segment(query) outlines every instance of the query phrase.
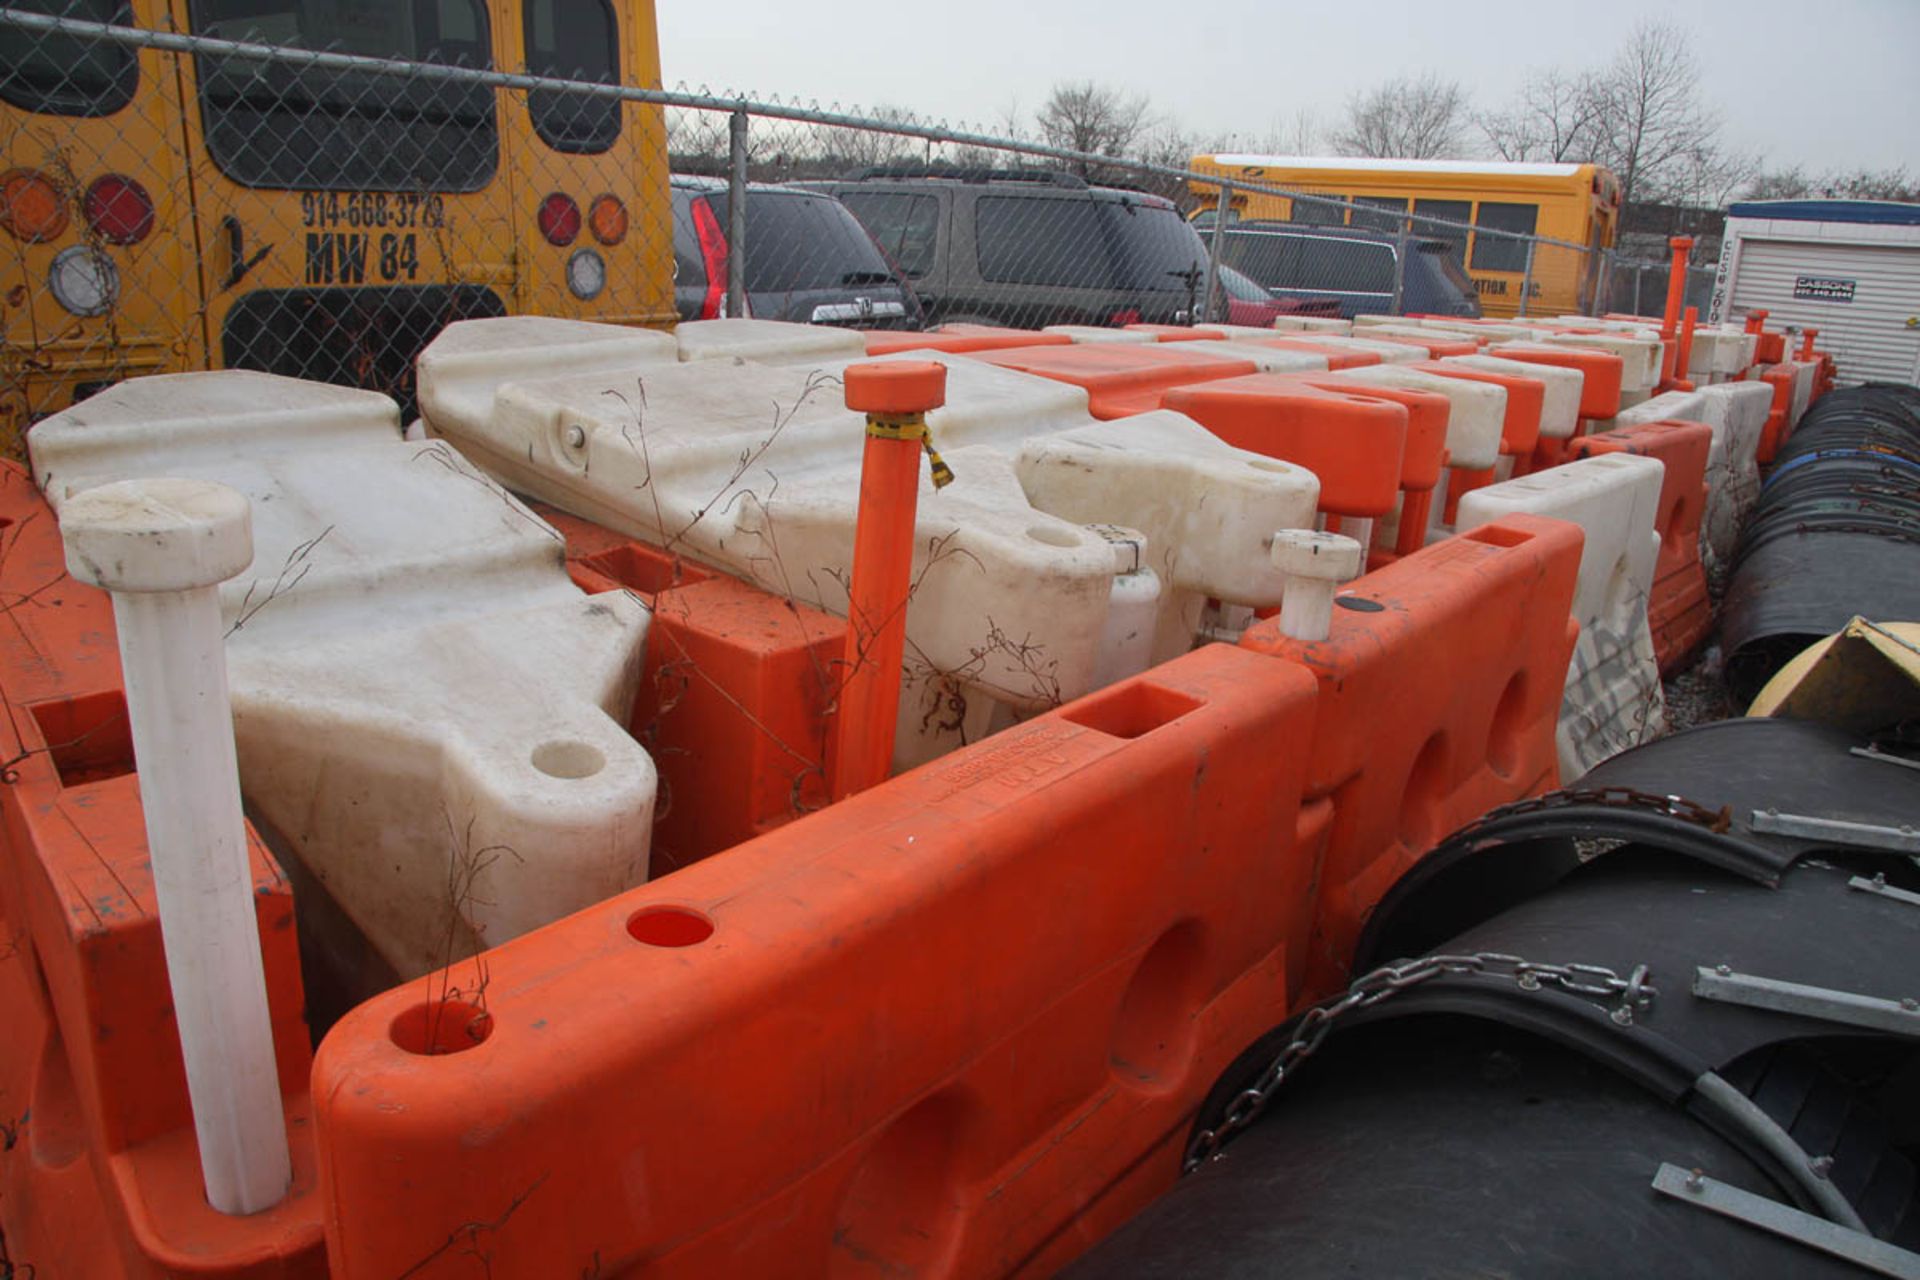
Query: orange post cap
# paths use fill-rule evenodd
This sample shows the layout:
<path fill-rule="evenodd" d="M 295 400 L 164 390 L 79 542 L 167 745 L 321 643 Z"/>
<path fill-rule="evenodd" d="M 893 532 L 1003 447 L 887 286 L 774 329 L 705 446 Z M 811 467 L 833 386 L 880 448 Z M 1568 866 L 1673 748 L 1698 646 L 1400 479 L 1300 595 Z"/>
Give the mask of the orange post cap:
<path fill-rule="evenodd" d="M 944 404 L 947 369 L 945 365 L 932 361 L 890 361 L 850 365 L 844 373 L 844 395 L 847 408 L 867 414 L 904 415 L 925 413 Z"/>

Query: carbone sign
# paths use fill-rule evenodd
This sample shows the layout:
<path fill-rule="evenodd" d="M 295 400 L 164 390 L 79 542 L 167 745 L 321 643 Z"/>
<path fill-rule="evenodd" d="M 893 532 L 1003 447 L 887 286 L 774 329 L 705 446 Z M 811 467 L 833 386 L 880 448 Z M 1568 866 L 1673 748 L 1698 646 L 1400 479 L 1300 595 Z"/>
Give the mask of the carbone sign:
<path fill-rule="evenodd" d="M 1793 293 L 1794 299 L 1851 302 L 1854 298 L 1856 281 L 1852 279 L 1801 276 L 1796 278 Z"/>

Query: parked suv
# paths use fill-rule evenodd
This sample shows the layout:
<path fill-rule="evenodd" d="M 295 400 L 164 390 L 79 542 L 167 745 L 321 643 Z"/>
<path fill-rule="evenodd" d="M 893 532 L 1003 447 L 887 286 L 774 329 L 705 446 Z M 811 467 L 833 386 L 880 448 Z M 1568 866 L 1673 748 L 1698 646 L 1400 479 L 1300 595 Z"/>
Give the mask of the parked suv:
<path fill-rule="evenodd" d="M 888 167 L 862 171 L 844 180 L 805 184 L 839 197 L 901 266 L 925 308 L 927 323 L 968 322 L 1033 327 L 1064 323 L 1116 326 L 1137 322 L 1189 324 L 1205 285 L 1206 247 L 1170 201 L 1150 194 L 1088 185 L 1077 177 L 1058 171 Z"/>
<path fill-rule="evenodd" d="M 1398 246 L 1394 232 L 1261 221 L 1232 223 L 1224 234 L 1223 260 L 1281 298 L 1334 301 L 1343 317 L 1391 311 Z M 1445 240 L 1416 236 L 1408 239 L 1408 258 L 1403 281 L 1401 310 L 1406 313 L 1477 316 L 1482 312 L 1473 282 L 1459 262 L 1456 246 Z"/>
<path fill-rule="evenodd" d="M 922 328 L 922 310 L 912 291 L 857 219 L 832 195 L 777 185 L 749 184 L 746 201 L 746 313 L 757 318 L 886 329 Z M 670 182 L 674 219 L 675 278 L 678 313 L 682 320 L 717 318 L 725 313 L 730 198 L 726 181 L 674 174 Z"/>

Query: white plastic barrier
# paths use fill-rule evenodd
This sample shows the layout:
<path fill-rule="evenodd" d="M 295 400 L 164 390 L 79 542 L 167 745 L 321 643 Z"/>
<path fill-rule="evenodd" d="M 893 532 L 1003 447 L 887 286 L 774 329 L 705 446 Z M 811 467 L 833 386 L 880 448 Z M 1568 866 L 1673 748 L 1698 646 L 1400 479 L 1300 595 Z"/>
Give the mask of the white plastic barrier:
<path fill-rule="evenodd" d="M 1356 336 L 1343 337 L 1332 335 L 1306 335 L 1306 340 L 1337 349 L 1374 354 L 1384 364 L 1406 364 L 1419 362 L 1431 358 L 1426 348 L 1401 343 Z"/>
<path fill-rule="evenodd" d="M 1175 344 L 1179 347 L 1191 347 L 1201 354 L 1250 361 L 1262 372 L 1283 373 L 1305 373 L 1326 372 L 1328 368 L 1327 357 L 1309 352 L 1289 350 L 1261 345 L 1255 341 L 1229 341 Z"/>
<path fill-rule="evenodd" d="M 1657 336 L 1641 331 L 1591 334 L 1552 333 L 1543 335 L 1539 340 L 1550 345 L 1601 350 L 1620 356 L 1623 362 L 1622 385 L 1623 398 L 1631 395 L 1643 398 L 1657 386 L 1660 380 L 1663 360 L 1663 344 Z"/>
<path fill-rule="evenodd" d="M 679 361 L 688 362 L 717 359 L 743 359 L 761 362 L 791 363 L 835 359 L 855 359 L 865 354 L 865 339 L 860 331 L 820 325 L 808 325 L 744 318 L 681 322 L 673 332 Z"/>
<path fill-rule="evenodd" d="M 1312 524 L 1319 483 L 1307 470 L 1230 447 L 1181 414 L 1154 413 L 1102 424 L 1090 418 L 1084 389 L 958 356 L 921 352 L 896 358 L 935 359 L 948 366 L 946 406 L 929 416 L 932 434 L 957 479 L 939 491 L 923 478 L 896 766 L 914 763 L 960 741 L 927 737 L 923 699 L 947 689 L 1026 714 L 1078 696 L 1091 688 L 1115 578 L 1112 551 L 1086 524 L 1117 524 L 1145 535 L 1150 565 L 1163 580 L 1155 660 L 1185 651 L 1206 596 L 1254 608 L 1279 604 L 1283 584 L 1269 563 L 1266 541 L 1276 529 Z M 577 325 L 527 316 L 452 325 L 419 358 L 420 399 L 428 426 L 510 485 L 593 520 L 714 565 L 780 594 L 844 615 L 862 454 L 863 421 L 843 405 L 837 361 L 816 368 L 725 362 L 663 366 L 628 364 L 616 339 L 602 345 L 605 364 L 553 377 L 551 352 L 578 341 Z M 484 330 L 483 357 L 473 356 L 474 330 Z"/>
<path fill-rule="evenodd" d="M 1457 333 L 1485 343 L 1532 339 L 1537 331 L 1519 324 L 1505 324 L 1430 316 L 1413 318 L 1421 328 L 1435 330 L 1444 333 Z"/>
<path fill-rule="evenodd" d="M 1357 319 L 1356 336 L 1410 344 L 1420 344 L 1438 342 L 1473 342 L 1481 346 L 1493 340 L 1492 335 L 1480 334 L 1461 329 L 1443 329 L 1428 326 L 1403 318 L 1390 318 L 1375 322 L 1364 322 L 1368 319 L 1361 317 Z"/>
<path fill-rule="evenodd" d="M 1284 315 L 1274 318 L 1271 328 L 1278 331 L 1330 335 L 1349 335 L 1353 328 L 1352 322 L 1347 319 Z"/>
<path fill-rule="evenodd" d="M 31 439 L 34 473 L 57 513 L 74 494 L 116 480 L 158 476 L 221 481 L 251 500 L 254 552 L 251 566 L 221 587 L 241 784 L 248 800 L 404 978 L 418 975 L 565 915 L 646 879 L 656 781 L 652 761 L 624 730 L 641 670 L 649 612 L 625 591 L 588 597 L 567 576 L 556 532 L 442 442 L 403 442 L 394 403 L 375 394 L 246 371 L 134 378 L 36 426 Z M 552 354 L 558 368 L 584 356 L 564 342 Z"/>
<path fill-rule="evenodd" d="M 1703 379 L 1719 380 L 1738 375 L 1753 363 L 1758 337 L 1737 326 L 1696 326 L 1689 361 L 1688 376 L 1697 382 Z"/>
<path fill-rule="evenodd" d="M 1159 340 L 1153 333 L 1139 330 L 1082 325 L 1062 324 L 1045 326 L 1045 332 L 1067 335 L 1075 344 L 1096 343 L 1154 344 Z"/>
<path fill-rule="evenodd" d="M 1664 700 L 1646 611 L 1659 545 L 1655 524 L 1664 467 L 1654 459 L 1619 452 L 1572 462 L 1473 491 L 1460 501 L 1458 528 L 1463 531 L 1518 512 L 1568 520 L 1583 527 L 1585 540 L 1572 611 L 1581 629 L 1570 666 L 1557 734 L 1562 783 L 1570 784 L 1610 755 L 1659 735 L 1664 729 Z"/>
<path fill-rule="evenodd" d="M 1771 402 L 1771 388 L 1763 382 L 1730 382 L 1702 387 L 1690 392 L 1678 391 L 1664 393 L 1623 411 L 1595 430 L 1663 421 L 1700 422 L 1710 427 L 1712 435 L 1707 472 L 1707 498 L 1701 526 L 1701 557 L 1709 572 L 1732 557 L 1741 523 L 1759 495 L 1760 479 L 1756 455 Z"/>
<path fill-rule="evenodd" d="M 1585 378 L 1580 370 L 1513 360 L 1494 355 L 1480 354 L 1445 358 L 1442 363 L 1456 363 L 1467 369 L 1532 379 L 1544 385 L 1539 435 L 1553 439 L 1569 439 L 1578 428 L 1580 402 Z"/>
<path fill-rule="evenodd" d="M 1498 385 L 1381 364 L 1345 370 L 1331 376 L 1348 381 L 1445 395 L 1449 402 L 1446 446 L 1451 467 L 1479 470 L 1493 467 L 1498 460 L 1506 409 L 1506 390 Z"/>

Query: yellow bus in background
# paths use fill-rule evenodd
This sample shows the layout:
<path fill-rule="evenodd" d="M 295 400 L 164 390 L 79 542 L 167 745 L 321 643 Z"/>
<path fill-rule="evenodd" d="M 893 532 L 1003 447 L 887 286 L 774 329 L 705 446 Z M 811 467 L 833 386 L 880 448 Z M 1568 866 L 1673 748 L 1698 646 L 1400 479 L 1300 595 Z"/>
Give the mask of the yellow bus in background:
<path fill-rule="evenodd" d="M 30 423 L 127 376 L 212 368 L 250 368 L 388 391 L 411 410 L 411 360 L 436 331 L 453 319 L 527 312 L 662 327 L 674 321 L 666 136 L 660 108 L 580 93 L 507 91 L 469 81 L 395 76 L 206 52 L 188 55 L 0 25 L 0 324 L 0 429 L 10 450 Z M 9 0 L 9 9 L 233 40 L 657 88 L 660 74 L 653 0 L 59 0 Z"/>
<path fill-rule="evenodd" d="M 1589 251 L 1536 246 L 1527 310 L 1536 316 L 1586 311 L 1599 278 L 1600 252 L 1613 246 L 1619 223 L 1620 186 L 1610 170 L 1589 164 L 1428 161 L 1219 154 L 1194 155 L 1193 171 L 1351 202 L 1352 208 L 1293 200 L 1256 191 L 1233 190 L 1226 215 L 1230 221 L 1277 220 L 1323 225 L 1351 225 L 1395 232 L 1408 213 L 1473 226 L 1460 250 L 1487 316 L 1518 315 L 1526 269 L 1527 244 L 1516 235 L 1539 235 L 1586 246 Z M 1219 185 L 1192 178 L 1191 191 L 1202 202 L 1194 217 L 1210 219 L 1219 201 Z M 1416 234 L 1447 239 L 1445 230 L 1413 223 Z"/>

